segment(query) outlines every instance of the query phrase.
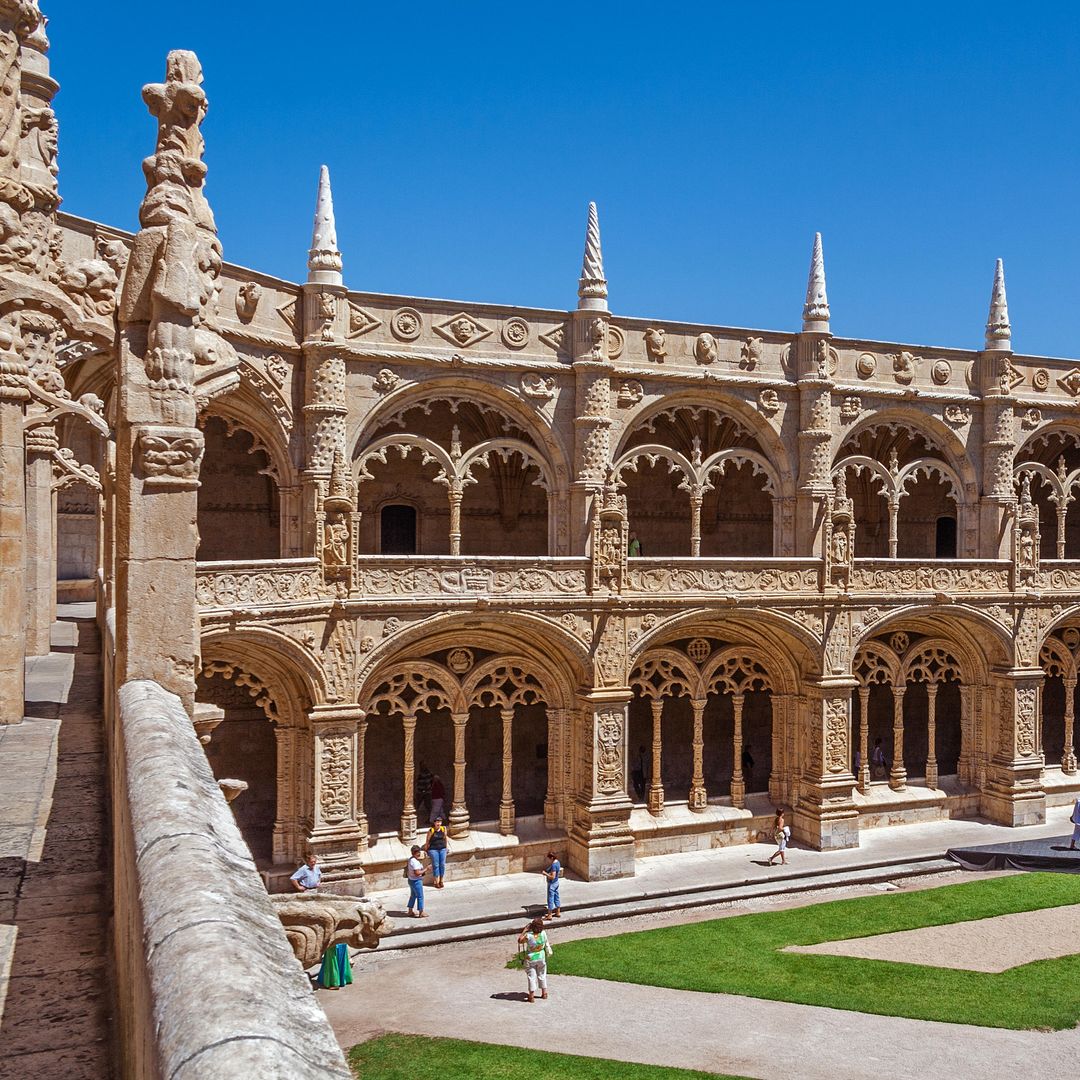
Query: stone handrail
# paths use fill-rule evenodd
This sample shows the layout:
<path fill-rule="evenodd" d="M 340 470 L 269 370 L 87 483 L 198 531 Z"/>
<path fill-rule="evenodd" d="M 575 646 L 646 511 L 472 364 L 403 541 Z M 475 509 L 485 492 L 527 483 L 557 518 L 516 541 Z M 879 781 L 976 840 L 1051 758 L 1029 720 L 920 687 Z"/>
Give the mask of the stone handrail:
<path fill-rule="evenodd" d="M 589 560 L 584 558 L 508 557 L 476 556 L 364 556 L 358 559 L 358 593 L 364 596 L 408 596 L 415 595 L 461 597 L 520 595 L 530 597 L 584 595 L 587 589 Z"/>
<path fill-rule="evenodd" d="M 140 1080 L 205 1080 L 215 1078 L 286 1076 L 311 1080 L 346 1079 L 351 1076 L 330 1027 L 291 948 L 179 698 L 149 680 L 125 683 L 110 705 L 114 848 L 115 949 L 122 1075 Z"/>
<path fill-rule="evenodd" d="M 850 572 L 849 587 L 850 592 L 868 592 L 997 593 L 1011 591 L 1012 562 L 1005 560 L 954 560 L 856 559 Z"/>
<path fill-rule="evenodd" d="M 196 577 L 196 603 L 203 608 L 267 605 L 319 600 L 326 595 L 319 561 L 313 558 L 235 562 L 198 562 Z"/>
<path fill-rule="evenodd" d="M 730 594 L 763 593 L 803 594 L 819 592 L 822 564 L 820 559 L 760 558 L 752 559 L 669 558 L 633 558 L 628 561 L 624 593 L 668 593 L 681 595 L 699 593 L 712 596 Z"/>

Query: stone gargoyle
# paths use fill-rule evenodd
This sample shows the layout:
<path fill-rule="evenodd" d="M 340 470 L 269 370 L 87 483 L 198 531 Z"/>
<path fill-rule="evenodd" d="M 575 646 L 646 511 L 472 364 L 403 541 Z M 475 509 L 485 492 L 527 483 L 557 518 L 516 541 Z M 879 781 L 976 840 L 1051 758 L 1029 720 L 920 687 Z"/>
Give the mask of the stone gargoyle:
<path fill-rule="evenodd" d="M 377 948 L 381 939 L 391 932 L 393 925 L 379 902 L 370 899 L 324 893 L 312 892 L 293 895 L 272 895 L 271 900 L 295 955 L 305 969 L 318 964 L 324 952 L 332 945 L 344 943 L 353 948 Z"/>

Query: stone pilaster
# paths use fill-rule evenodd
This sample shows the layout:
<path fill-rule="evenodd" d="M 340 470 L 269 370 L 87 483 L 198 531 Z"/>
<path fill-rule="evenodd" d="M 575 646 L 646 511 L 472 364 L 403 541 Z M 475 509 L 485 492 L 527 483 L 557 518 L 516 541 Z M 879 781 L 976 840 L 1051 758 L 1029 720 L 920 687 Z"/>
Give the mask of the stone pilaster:
<path fill-rule="evenodd" d="M 829 678 L 807 688 L 805 712 L 801 718 L 803 730 L 803 766 L 798 801 L 794 809 L 794 830 L 799 837 L 821 850 L 858 846 L 858 814 L 852 798 L 855 780 L 850 768 L 851 707 L 851 689 L 858 684 L 851 678 Z"/>
<path fill-rule="evenodd" d="M 357 792 L 359 727 L 366 715 L 360 707 L 352 703 L 316 706 L 309 714 L 314 743 L 314 770 L 315 792 L 313 822 L 307 845 L 323 862 L 324 877 L 334 890 L 361 895 L 363 872 L 358 865 L 363 833 L 357 818 Z"/>
<path fill-rule="evenodd" d="M 574 808 L 574 821 L 569 833 L 568 862 L 572 869 L 587 880 L 601 880 L 634 875 L 634 839 L 628 824 L 632 805 L 626 793 L 627 775 L 627 712 L 630 695 L 625 689 L 591 691 L 585 698 L 576 735 L 581 745 L 579 785 Z"/>
<path fill-rule="evenodd" d="M 990 688 L 990 707 L 995 734 L 980 803 L 980 811 L 995 822 L 1013 826 L 1045 823 L 1046 799 L 1042 783 L 1044 760 L 1038 737 L 1038 713 L 1043 674 L 1042 668 L 1016 668 L 998 674 Z"/>
<path fill-rule="evenodd" d="M 30 656 L 46 655 L 50 650 L 51 627 L 55 617 L 56 571 L 55 499 L 53 492 L 53 455 L 59 446 L 54 425 L 43 425 L 26 432 L 26 484 L 25 495 L 26 549 L 26 653 Z"/>
<path fill-rule="evenodd" d="M 5 351 L 0 352 L 0 595 L 6 598 L 21 598 L 25 592 L 25 493 L 24 412 L 29 396 L 27 367 L 9 350 L 13 343 L 9 332 L 0 345 Z M 23 715 L 25 639 L 23 609 L 20 603 L 6 602 L 0 605 L 0 725 L 20 723 Z"/>
<path fill-rule="evenodd" d="M 796 497 L 796 512 L 797 554 L 803 557 L 823 557 L 826 540 L 827 505 L 834 489 L 831 479 L 832 457 L 832 396 L 830 338 L 828 334 L 804 333 L 796 341 L 794 348 L 799 374 L 800 429 L 798 435 L 799 476 Z"/>

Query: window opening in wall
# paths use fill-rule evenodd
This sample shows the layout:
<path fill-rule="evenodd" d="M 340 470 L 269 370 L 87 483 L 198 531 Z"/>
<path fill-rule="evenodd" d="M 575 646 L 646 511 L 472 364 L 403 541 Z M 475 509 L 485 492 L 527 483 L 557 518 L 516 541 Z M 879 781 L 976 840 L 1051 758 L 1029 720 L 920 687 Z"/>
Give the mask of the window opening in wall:
<path fill-rule="evenodd" d="M 936 523 L 936 535 L 935 558 L 940 559 L 957 558 L 957 523 L 954 517 L 939 517 Z"/>
<path fill-rule="evenodd" d="M 380 551 L 385 555 L 417 554 L 417 516 L 415 507 L 402 504 L 390 504 L 382 508 L 380 518 Z"/>

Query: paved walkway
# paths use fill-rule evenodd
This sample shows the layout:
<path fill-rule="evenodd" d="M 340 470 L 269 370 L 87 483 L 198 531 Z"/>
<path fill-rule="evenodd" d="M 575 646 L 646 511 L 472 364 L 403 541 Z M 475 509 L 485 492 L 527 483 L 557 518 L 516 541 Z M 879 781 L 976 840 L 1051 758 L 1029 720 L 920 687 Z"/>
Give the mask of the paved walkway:
<path fill-rule="evenodd" d="M 1070 806 L 1049 808 L 1045 825 L 1014 829 L 977 820 L 951 820 L 868 830 L 861 835 L 859 848 L 822 852 L 796 847 L 789 850 L 787 866 L 765 864 L 775 848 L 772 844 L 741 845 L 700 852 L 659 856 L 637 860 L 637 876 L 609 881 L 586 882 L 565 878 L 561 884 L 561 899 L 566 919 L 583 913 L 583 907 L 596 905 L 593 914 L 601 916 L 608 910 L 627 915 L 627 903 L 649 909 L 693 898 L 670 896 L 688 889 L 723 888 L 739 885 L 769 885 L 797 890 L 814 887 L 813 879 L 800 876 L 828 872 L 852 872 L 867 866 L 943 855 L 947 848 L 1068 834 Z M 463 924 L 491 918 L 523 918 L 540 913 L 545 903 L 545 881 L 539 871 L 454 881 L 450 862 L 444 890 L 425 889 L 428 919 L 409 920 L 405 911 L 408 895 L 405 888 L 371 892 L 372 897 L 381 900 L 401 931 L 428 940 L 451 940 Z M 711 902 L 717 897 L 706 891 L 702 902 Z"/>
<path fill-rule="evenodd" d="M 111 913 L 106 779 L 101 702 L 99 637 L 90 605 L 65 605 L 53 633 L 53 653 L 27 662 L 27 719 L 19 726 L 0 728 L 0 776 L 4 777 L 0 806 L 0 1080 L 22 1080 L 34 1074 L 63 1076 L 64 1080 L 108 1080 L 112 1076 L 109 1041 L 110 995 L 107 944 L 108 919 Z"/>

